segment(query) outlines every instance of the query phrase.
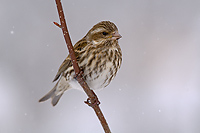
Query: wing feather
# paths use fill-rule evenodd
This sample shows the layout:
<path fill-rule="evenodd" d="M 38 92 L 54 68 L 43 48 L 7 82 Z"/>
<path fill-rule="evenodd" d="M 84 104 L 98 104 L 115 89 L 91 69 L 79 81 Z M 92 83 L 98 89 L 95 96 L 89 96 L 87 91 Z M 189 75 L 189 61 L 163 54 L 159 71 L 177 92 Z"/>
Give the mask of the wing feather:
<path fill-rule="evenodd" d="M 53 81 L 53 82 L 59 79 L 60 75 L 71 66 L 72 66 L 72 64 L 70 56 L 68 55 L 67 57 L 63 62 L 59 68 L 59 69 Z M 84 38 L 79 41 L 74 45 L 75 55 L 77 59 L 78 63 L 79 62 L 79 58 L 80 54 L 79 54 L 84 48 L 87 44 L 87 40 L 86 42 L 85 38 Z"/>

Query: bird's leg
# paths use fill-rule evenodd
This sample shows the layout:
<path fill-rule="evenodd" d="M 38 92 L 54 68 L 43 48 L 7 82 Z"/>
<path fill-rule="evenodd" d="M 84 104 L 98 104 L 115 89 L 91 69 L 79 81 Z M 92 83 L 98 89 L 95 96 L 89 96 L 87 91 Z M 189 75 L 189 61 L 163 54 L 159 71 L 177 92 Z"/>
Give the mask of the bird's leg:
<path fill-rule="evenodd" d="M 95 93 L 91 90 L 94 96 L 92 98 L 88 98 L 87 101 L 84 101 L 88 106 L 93 107 L 96 105 L 99 105 L 100 103 L 100 102 L 97 97 Z"/>
<path fill-rule="evenodd" d="M 93 95 L 90 99 L 90 97 L 85 101 L 84 101 L 88 106 L 92 107 L 96 105 L 99 105 L 100 103 L 96 95 L 93 90 L 91 90 L 93 94 Z M 80 66 L 80 72 L 76 75 L 74 77 L 77 81 L 77 77 L 81 75 L 82 77 L 84 73 L 83 67 L 82 69 Z"/>
<path fill-rule="evenodd" d="M 80 72 L 76 75 L 75 73 L 74 77 L 77 81 L 77 77 L 81 75 L 82 77 L 84 73 L 82 66 L 81 68 L 80 66 Z"/>

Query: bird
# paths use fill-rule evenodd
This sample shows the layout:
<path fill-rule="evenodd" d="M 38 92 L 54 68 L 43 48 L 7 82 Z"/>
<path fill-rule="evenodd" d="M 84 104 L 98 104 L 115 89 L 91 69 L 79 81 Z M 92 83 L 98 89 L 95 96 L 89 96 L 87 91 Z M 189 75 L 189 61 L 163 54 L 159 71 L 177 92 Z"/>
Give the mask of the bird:
<path fill-rule="evenodd" d="M 119 33 L 117 26 L 113 22 L 109 21 L 101 21 L 93 26 L 83 38 L 77 42 L 74 46 L 75 55 L 79 66 L 83 72 L 83 77 L 86 82 L 90 88 L 90 89 L 95 90 L 100 90 L 104 88 L 110 84 L 110 83 L 115 77 L 117 73 L 121 66 L 122 60 L 122 51 L 118 42 L 118 40 L 122 37 Z M 75 78 L 75 74 L 71 59 L 69 55 L 68 55 L 59 68 L 57 73 L 54 79 L 53 78 L 53 82 L 57 81 L 54 87 L 44 96 L 38 102 L 43 102 L 51 98 L 51 102 L 54 107 L 57 104 L 64 92 L 68 90 L 73 89 L 83 90 Z"/>

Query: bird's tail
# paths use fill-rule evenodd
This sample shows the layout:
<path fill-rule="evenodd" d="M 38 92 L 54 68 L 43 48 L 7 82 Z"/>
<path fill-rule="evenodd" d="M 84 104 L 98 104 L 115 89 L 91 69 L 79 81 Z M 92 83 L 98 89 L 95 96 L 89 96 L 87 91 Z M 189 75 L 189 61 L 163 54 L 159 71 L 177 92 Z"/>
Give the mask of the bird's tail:
<path fill-rule="evenodd" d="M 41 102 L 48 100 L 50 97 L 52 100 L 51 102 L 52 104 L 54 107 L 56 105 L 63 94 L 69 87 L 70 86 L 63 86 L 63 88 L 59 88 L 60 85 L 57 85 L 61 82 L 57 82 L 56 84 L 51 91 L 50 91 L 38 101 Z"/>

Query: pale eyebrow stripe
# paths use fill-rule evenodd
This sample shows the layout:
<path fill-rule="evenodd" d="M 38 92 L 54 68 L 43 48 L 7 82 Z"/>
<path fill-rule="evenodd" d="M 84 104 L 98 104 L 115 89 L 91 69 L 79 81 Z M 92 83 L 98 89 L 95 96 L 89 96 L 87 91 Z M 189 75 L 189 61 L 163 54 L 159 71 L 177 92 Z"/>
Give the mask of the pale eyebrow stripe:
<path fill-rule="evenodd" d="M 94 34 L 104 30 L 104 28 L 98 28 L 93 31 L 90 33 Z"/>

